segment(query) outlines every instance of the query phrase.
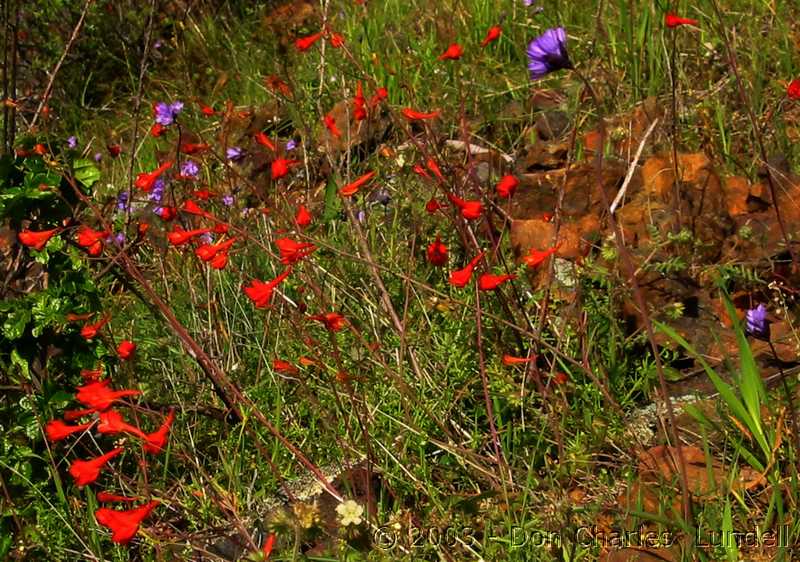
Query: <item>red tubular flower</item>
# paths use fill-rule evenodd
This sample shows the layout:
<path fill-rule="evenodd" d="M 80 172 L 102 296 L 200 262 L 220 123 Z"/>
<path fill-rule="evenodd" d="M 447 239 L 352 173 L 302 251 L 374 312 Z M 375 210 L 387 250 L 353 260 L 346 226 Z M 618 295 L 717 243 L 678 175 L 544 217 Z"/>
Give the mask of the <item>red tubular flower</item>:
<path fill-rule="evenodd" d="M 667 13 L 665 16 L 665 25 L 669 28 L 675 28 L 682 25 L 691 25 L 698 26 L 698 20 L 688 18 L 680 17 L 673 13 Z"/>
<path fill-rule="evenodd" d="M 227 252 L 236 240 L 236 238 L 230 238 L 228 240 L 214 244 L 205 244 L 199 247 L 195 250 L 195 254 L 203 261 L 210 261 L 221 252 Z"/>
<path fill-rule="evenodd" d="M 441 61 L 446 60 L 457 60 L 462 56 L 464 51 L 462 46 L 457 43 L 453 43 L 448 46 L 448 48 L 436 59 Z"/>
<path fill-rule="evenodd" d="M 90 340 L 94 338 L 102 328 L 102 327 L 110 321 L 111 317 L 109 314 L 97 322 L 93 324 L 88 324 L 83 326 L 80 333 L 83 338 L 87 340 Z"/>
<path fill-rule="evenodd" d="M 170 243 L 175 246 L 179 246 L 185 244 L 195 237 L 204 234 L 208 233 L 212 230 L 208 228 L 185 231 L 177 225 L 167 236 Z"/>
<path fill-rule="evenodd" d="M 265 541 L 261 551 L 262 556 L 262 560 L 266 561 L 269 557 L 273 549 L 276 538 L 276 534 L 272 533 L 267 538 Z"/>
<path fill-rule="evenodd" d="M 333 48 L 341 48 L 344 44 L 344 36 L 338 33 L 332 32 L 329 38 L 330 43 Z"/>
<path fill-rule="evenodd" d="M 279 250 L 281 258 L 281 263 L 285 265 L 290 265 L 295 263 L 306 257 L 312 253 L 317 249 L 315 245 L 311 243 L 296 242 L 288 238 L 275 239 L 275 243 Z"/>
<path fill-rule="evenodd" d="M 356 121 L 361 121 L 367 119 L 367 112 L 365 107 L 366 101 L 363 94 L 363 90 L 361 80 L 357 84 L 356 93 L 353 100 L 354 108 L 354 117 Z"/>
<path fill-rule="evenodd" d="M 295 366 L 288 362 L 284 360 L 278 359 L 273 359 L 272 365 L 274 370 L 282 374 L 289 375 L 296 375 L 299 373 L 299 369 Z"/>
<path fill-rule="evenodd" d="M 789 99 L 800 100 L 800 79 L 793 79 L 789 84 L 787 88 L 787 95 Z"/>
<path fill-rule="evenodd" d="M 448 255 L 447 247 L 441 242 L 440 238 L 437 234 L 436 240 L 429 245 L 427 249 L 427 260 L 433 265 L 439 267 L 443 266 L 447 263 Z"/>
<path fill-rule="evenodd" d="M 470 280 L 475 267 L 480 259 L 484 256 L 485 252 L 481 252 L 470 261 L 465 268 L 450 273 L 449 280 L 450 284 L 458 288 L 462 288 L 466 286 Z"/>
<path fill-rule="evenodd" d="M 189 155 L 200 153 L 207 151 L 210 147 L 210 145 L 206 143 L 197 143 L 185 142 L 180 145 L 180 152 Z"/>
<path fill-rule="evenodd" d="M 504 354 L 502 359 L 502 363 L 506 366 L 511 366 L 521 364 L 525 364 L 537 360 L 535 355 L 526 358 L 520 357 L 516 357 L 508 354 Z"/>
<path fill-rule="evenodd" d="M 33 231 L 26 229 L 19 232 L 18 237 L 21 244 L 27 247 L 31 247 L 40 252 L 46 245 L 52 236 L 53 236 L 58 232 L 58 228 L 41 231 Z"/>
<path fill-rule="evenodd" d="M 181 210 L 188 213 L 195 215 L 206 217 L 208 218 L 212 216 L 211 214 L 207 212 L 202 210 L 193 200 L 189 199 L 185 201 Z"/>
<path fill-rule="evenodd" d="M 429 158 L 426 163 L 426 167 L 438 178 L 443 181 L 444 179 L 442 172 L 434 158 Z"/>
<path fill-rule="evenodd" d="M 490 43 L 496 41 L 500 37 L 502 33 L 502 29 L 498 24 L 489 28 L 485 37 L 480 44 L 482 47 L 486 47 Z"/>
<path fill-rule="evenodd" d="M 448 193 L 447 196 L 450 201 L 460 209 L 463 217 L 467 220 L 474 220 L 480 217 L 483 207 L 481 202 L 476 200 L 471 200 L 467 201 L 456 196 Z"/>
<path fill-rule="evenodd" d="M 269 138 L 264 132 L 259 132 L 254 135 L 255 141 L 260 145 L 268 148 L 274 152 L 277 151 L 277 147 Z"/>
<path fill-rule="evenodd" d="M 210 117 L 215 115 L 215 110 L 211 107 L 207 105 L 201 103 L 201 113 L 206 117 Z"/>
<path fill-rule="evenodd" d="M 388 91 L 385 87 L 381 87 L 376 90 L 376 92 L 370 100 L 369 105 L 371 108 L 377 106 L 381 102 L 388 98 Z"/>
<path fill-rule="evenodd" d="M 512 196 L 517 188 L 519 184 L 519 180 L 515 176 L 511 175 L 505 175 L 498 183 L 496 186 L 496 191 L 499 197 L 508 198 Z"/>
<path fill-rule="evenodd" d="M 144 172 L 139 174 L 136 179 L 134 185 L 138 188 L 146 192 L 151 191 L 154 183 L 164 172 L 172 166 L 173 162 L 170 160 L 165 162 L 152 172 Z"/>
<path fill-rule="evenodd" d="M 82 424 L 72 426 L 67 424 L 61 420 L 52 420 L 46 424 L 45 431 L 48 439 L 53 442 L 58 442 L 75 433 L 82 432 L 90 428 L 93 422 L 89 422 Z"/>
<path fill-rule="evenodd" d="M 80 372 L 81 377 L 88 382 L 94 381 L 99 379 L 99 378 L 103 373 L 103 368 L 101 367 L 92 370 L 86 369 L 82 369 Z"/>
<path fill-rule="evenodd" d="M 118 144 L 113 144 L 115 145 L 109 145 L 108 144 L 107 149 L 109 153 L 112 158 L 116 158 L 120 155 L 122 151 L 122 147 Z"/>
<path fill-rule="evenodd" d="M 334 312 L 330 312 L 325 314 L 313 315 L 308 318 L 323 323 L 328 331 L 337 332 L 343 329 L 347 325 L 347 321 L 341 314 Z"/>
<path fill-rule="evenodd" d="M 244 288 L 245 293 L 254 303 L 257 308 L 265 308 L 270 305 L 274 289 L 287 278 L 293 268 L 289 267 L 282 273 L 275 278 L 267 282 L 257 280 L 253 280 L 250 285 Z"/>
<path fill-rule="evenodd" d="M 134 498 L 115 494 L 104 491 L 98 491 L 96 495 L 98 502 L 130 502 L 137 501 L 137 498 Z"/>
<path fill-rule="evenodd" d="M 292 165 L 299 163 L 299 160 L 293 160 L 281 158 L 276 158 L 271 164 L 271 176 L 273 180 L 277 180 L 287 175 Z"/>
<path fill-rule="evenodd" d="M 479 277 L 478 284 L 479 290 L 486 291 L 497 289 L 502 284 L 517 277 L 513 274 L 504 274 L 500 275 L 485 273 Z"/>
<path fill-rule="evenodd" d="M 134 509 L 122 511 L 114 510 L 107 508 L 100 508 L 95 511 L 95 517 L 98 523 L 112 530 L 112 541 L 119 544 L 128 544 L 137 532 L 142 521 L 159 505 L 159 501 L 153 501 Z"/>
<path fill-rule="evenodd" d="M 90 247 L 98 242 L 101 242 L 110 235 L 108 230 L 101 231 L 96 230 L 84 225 L 82 225 L 78 228 L 76 241 L 79 246 L 86 248 Z"/>
<path fill-rule="evenodd" d="M 161 426 L 156 431 L 146 435 L 146 441 L 144 445 L 145 451 L 152 454 L 158 454 L 163 450 L 167 442 L 168 434 L 175 417 L 174 409 L 170 409 Z"/>
<path fill-rule="evenodd" d="M 442 208 L 442 206 L 435 198 L 431 198 L 426 204 L 425 208 L 428 213 L 431 214 L 435 213 L 438 210 Z"/>
<path fill-rule="evenodd" d="M 345 197 L 350 197 L 356 193 L 359 189 L 373 178 L 377 173 L 373 171 L 371 171 L 361 176 L 354 181 L 346 185 L 339 190 L 339 194 Z"/>
<path fill-rule="evenodd" d="M 70 466 L 69 473 L 74 479 L 77 486 L 82 487 L 95 481 L 99 476 L 101 470 L 105 465 L 109 461 L 123 452 L 124 448 L 116 448 L 108 453 L 87 461 L 81 460 L 74 460 Z"/>
<path fill-rule="evenodd" d="M 125 340 L 118 345 L 117 349 L 117 353 L 118 357 L 122 360 L 127 360 L 132 357 L 136 349 L 136 345 L 133 341 Z"/>
<path fill-rule="evenodd" d="M 337 138 L 341 137 L 341 132 L 337 127 L 335 119 L 332 115 L 329 114 L 324 116 L 323 121 L 324 124 L 331 134 L 333 136 Z"/>
<path fill-rule="evenodd" d="M 295 41 L 295 46 L 298 51 L 302 52 L 306 51 L 323 36 L 324 32 L 321 31 L 314 34 L 300 38 Z"/>
<path fill-rule="evenodd" d="M 217 270 L 221 270 L 225 268 L 228 262 L 229 256 L 228 251 L 224 251 L 219 253 L 210 260 L 209 264 L 213 269 Z"/>
<path fill-rule="evenodd" d="M 160 137 L 166 129 L 163 125 L 159 123 L 154 123 L 150 130 L 150 133 L 152 137 Z"/>
<path fill-rule="evenodd" d="M 114 391 L 107 387 L 112 379 L 106 379 L 102 381 L 93 382 L 77 388 L 76 400 L 88 407 L 98 411 L 105 411 L 115 402 L 124 397 L 140 395 L 142 391 L 127 389 Z"/>
<path fill-rule="evenodd" d="M 177 215 L 177 208 L 170 206 L 165 206 L 161 208 L 159 215 L 163 220 L 168 222 L 173 220 Z"/>
<path fill-rule="evenodd" d="M 301 228 L 305 228 L 309 226 L 312 222 L 313 218 L 311 214 L 307 208 L 301 203 L 298 207 L 297 212 L 295 218 L 295 222 L 297 226 Z"/>
<path fill-rule="evenodd" d="M 90 409 L 72 410 L 68 410 L 64 412 L 64 420 L 68 422 L 74 421 L 83 417 L 93 414 L 96 410 L 89 408 Z"/>
<path fill-rule="evenodd" d="M 529 267 L 534 268 L 541 264 L 546 259 L 557 251 L 560 245 L 560 244 L 542 251 L 538 250 L 532 248 L 527 256 L 523 256 L 522 261 Z"/>
<path fill-rule="evenodd" d="M 125 422 L 120 413 L 115 410 L 110 410 L 99 413 L 99 423 L 97 427 L 98 432 L 102 434 L 110 434 L 127 433 L 146 440 L 147 436 L 140 429 Z"/>
<path fill-rule="evenodd" d="M 417 111 L 410 108 L 404 108 L 401 112 L 404 117 L 409 121 L 422 120 L 428 120 L 436 118 L 441 112 L 438 110 L 426 113 Z"/>
<path fill-rule="evenodd" d="M 421 177 L 428 179 L 430 179 L 430 176 L 423 166 L 420 164 L 415 164 L 412 169 L 415 173 Z"/>

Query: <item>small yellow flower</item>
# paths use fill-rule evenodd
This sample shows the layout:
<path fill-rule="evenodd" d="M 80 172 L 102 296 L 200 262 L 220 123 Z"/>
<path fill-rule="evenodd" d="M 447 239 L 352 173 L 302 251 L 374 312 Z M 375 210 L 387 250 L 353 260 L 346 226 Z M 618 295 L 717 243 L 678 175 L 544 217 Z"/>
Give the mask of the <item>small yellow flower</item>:
<path fill-rule="evenodd" d="M 362 521 L 361 517 L 364 511 L 363 507 L 353 500 L 348 500 L 341 503 L 337 506 L 336 511 L 339 515 L 341 525 L 345 527 L 349 525 L 359 526 Z"/>

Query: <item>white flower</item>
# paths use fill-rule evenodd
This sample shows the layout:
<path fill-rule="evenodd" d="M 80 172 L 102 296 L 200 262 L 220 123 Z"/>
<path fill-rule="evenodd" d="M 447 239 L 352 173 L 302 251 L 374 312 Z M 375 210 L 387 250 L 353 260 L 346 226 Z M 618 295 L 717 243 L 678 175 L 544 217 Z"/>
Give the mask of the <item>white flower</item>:
<path fill-rule="evenodd" d="M 348 500 L 341 503 L 337 506 L 336 511 L 340 517 L 340 522 L 342 526 L 354 525 L 355 526 L 360 525 L 362 521 L 361 517 L 364 511 L 363 507 L 353 500 Z"/>

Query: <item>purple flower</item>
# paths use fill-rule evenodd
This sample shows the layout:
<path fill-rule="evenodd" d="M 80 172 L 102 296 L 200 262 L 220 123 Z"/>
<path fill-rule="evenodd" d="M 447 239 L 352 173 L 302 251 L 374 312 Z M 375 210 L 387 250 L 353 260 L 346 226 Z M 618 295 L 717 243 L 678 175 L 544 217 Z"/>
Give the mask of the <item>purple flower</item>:
<path fill-rule="evenodd" d="M 286 144 L 286 148 L 285 146 L 286 151 L 291 151 L 295 149 L 297 145 L 297 143 L 294 139 L 290 139 Z"/>
<path fill-rule="evenodd" d="M 161 202 L 165 186 L 164 179 L 159 178 L 154 182 L 152 190 L 149 195 L 148 198 L 150 201 Z"/>
<path fill-rule="evenodd" d="M 767 310 L 765 304 L 759 304 L 755 309 L 749 309 L 746 313 L 746 324 L 745 329 L 747 333 L 758 339 L 769 340 L 770 332 L 769 320 L 767 320 Z"/>
<path fill-rule="evenodd" d="M 120 232 L 115 235 L 110 235 L 106 237 L 106 242 L 114 242 L 121 247 L 124 243 L 126 238 L 124 232 Z"/>
<path fill-rule="evenodd" d="M 99 162 L 101 161 L 103 156 L 101 152 L 97 152 L 94 156 L 94 160 L 97 162 Z"/>
<path fill-rule="evenodd" d="M 126 211 L 130 208 L 129 201 L 129 194 L 127 191 L 123 191 L 118 195 L 116 208 L 120 211 Z"/>
<path fill-rule="evenodd" d="M 222 197 L 222 200 L 223 204 L 229 207 L 233 205 L 234 201 L 234 197 L 229 194 L 227 194 Z"/>
<path fill-rule="evenodd" d="M 528 67 L 531 79 L 535 80 L 543 77 L 552 71 L 573 68 L 567 52 L 566 45 L 567 36 L 563 27 L 547 29 L 542 35 L 536 38 L 528 45 L 527 54 L 529 61 Z"/>
<path fill-rule="evenodd" d="M 195 161 L 191 160 L 187 160 L 181 164 L 181 175 L 194 178 L 198 177 L 199 171 L 199 167 Z"/>
<path fill-rule="evenodd" d="M 241 159 L 243 156 L 243 150 L 238 147 L 235 146 L 227 148 L 226 152 L 226 156 L 228 160 L 235 161 Z"/>
<path fill-rule="evenodd" d="M 162 41 L 159 39 L 160 40 L 156 40 L 153 45 L 153 48 L 157 50 L 161 48 L 162 44 Z"/>
<path fill-rule="evenodd" d="M 163 126 L 168 126 L 172 124 L 182 109 L 184 104 L 179 101 L 168 104 L 159 101 L 155 106 L 155 121 Z"/>
<path fill-rule="evenodd" d="M 72 149 L 76 148 L 77 144 L 77 138 L 73 135 L 74 136 L 70 136 L 67 140 L 67 146 L 71 149 Z"/>
<path fill-rule="evenodd" d="M 213 236 L 209 233 L 204 233 L 199 237 L 200 241 L 204 244 L 212 244 L 214 241 Z"/>

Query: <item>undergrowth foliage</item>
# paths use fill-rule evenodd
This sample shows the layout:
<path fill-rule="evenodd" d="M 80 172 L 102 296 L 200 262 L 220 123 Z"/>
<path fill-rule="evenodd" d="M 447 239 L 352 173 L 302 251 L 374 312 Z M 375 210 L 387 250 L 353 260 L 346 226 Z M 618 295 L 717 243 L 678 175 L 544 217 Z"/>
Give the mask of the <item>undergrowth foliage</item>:
<path fill-rule="evenodd" d="M 575 11 L 537 2 L 490 3 L 454 9 L 445 26 L 438 7 L 362 2 L 297 2 L 284 10 L 267 11 L 259 25 L 275 34 L 271 44 L 253 41 L 250 58 L 237 53 L 252 37 L 215 20 L 208 6 L 160 13 L 153 2 L 147 19 L 118 14 L 142 29 L 127 91 L 134 108 L 109 130 L 106 113 L 77 131 L 53 118 L 46 96 L 34 111 L 40 125 L 4 139 L 10 150 L 0 159 L 0 206 L 8 271 L 0 302 L 4 396 L 0 404 L 1 556 L 36 559 L 293 559 L 328 554 L 347 559 L 523 559 L 589 560 L 614 549 L 597 537 L 611 527 L 667 531 L 687 556 L 738 558 L 737 543 L 695 551 L 711 530 L 756 524 L 763 533 L 789 524 L 797 490 L 781 487 L 793 469 L 794 399 L 772 338 L 763 280 L 740 264 L 711 265 L 714 249 L 694 231 L 703 213 L 680 197 L 654 211 L 677 217 L 677 226 L 647 225 L 647 241 L 635 253 L 623 199 L 643 149 L 629 141 L 624 170 L 611 193 L 603 178 L 626 134 L 605 118 L 614 93 L 627 79 L 634 98 L 657 95 L 679 108 L 677 53 L 698 56 L 724 19 L 699 10 L 685 18 L 680 3 L 643 8 L 645 15 L 599 31 L 591 46 L 570 31 Z M 661 307 L 644 298 L 657 280 L 699 285 L 709 280 L 723 323 L 734 332 L 738 366 L 711 363 L 671 321 L 697 317 L 692 294 Z M 677 412 L 670 395 L 685 363 L 700 367 L 721 399 L 719 416 L 695 405 Z M 780 372 L 783 403 L 770 396 L 749 346 L 756 340 L 768 346 Z M 531 174 L 563 178 L 546 212 L 517 219 L 533 198 Z M 673 113 L 671 135 L 662 137 L 668 173 L 679 172 L 678 143 L 703 143 Z M 783 261 L 795 265 L 792 225 L 783 225 L 771 172 L 767 171 L 769 217 L 780 226 Z M 657 447 L 633 429 L 633 411 L 652 402 L 663 430 Z M 637 36 L 657 30 L 672 59 L 634 50 Z M 595 205 L 596 224 L 571 237 L 575 207 Z M 777 95 L 781 105 L 800 103 L 800 82 L 786 79 Z M 732 448 L 719 455 L 732 469 L 721 473 L 708 441 L 711 433 Z M 654 494 L 635 478 L 654 466 L 663 486 Z M 580 177 L 591 205 L 566 193 L 571 173 Z M 730 162 L 737 158 L 724 131 L 711 151 Z M 695 484 L 706 474 L 725 477 L 719 496 Z M 518 241 L 521 222 L 533 223 L 547 235 Z M 160 82 L 147 73 L 153 63 L 179 71 Z M 688 417 L 696 422 L 701 443 L 678 433 Z M 602 57 L 611 56 L 613 81 L 600 84 Z M 615 48 L 631 58 L 631 78 L 623 78 Z M 224 67 L 200 71 L 213 49 Z M 751 120 L 752 133 L 767 158 L 759 122 Z M 670 180 L 663 194 L 681 193 L 683 180 Z M 645 146 L 659 119 L 636 137 Z M 416 18 L 419 29 L 397 32 Z M 590 526 L 595 541 L 578 540 Z M 109 94 L 98 88 L 86 104 Z"/>

